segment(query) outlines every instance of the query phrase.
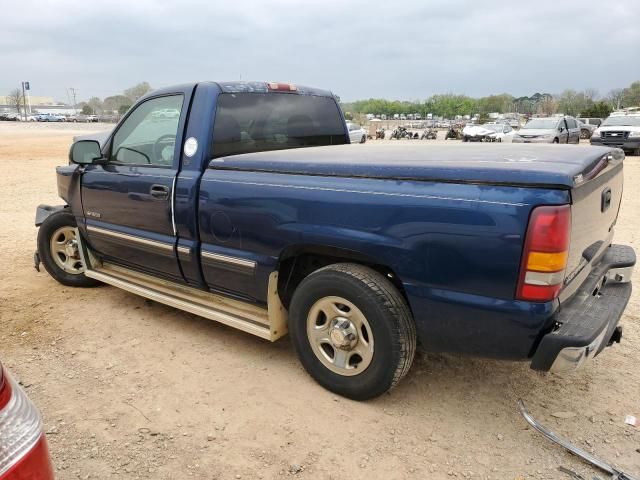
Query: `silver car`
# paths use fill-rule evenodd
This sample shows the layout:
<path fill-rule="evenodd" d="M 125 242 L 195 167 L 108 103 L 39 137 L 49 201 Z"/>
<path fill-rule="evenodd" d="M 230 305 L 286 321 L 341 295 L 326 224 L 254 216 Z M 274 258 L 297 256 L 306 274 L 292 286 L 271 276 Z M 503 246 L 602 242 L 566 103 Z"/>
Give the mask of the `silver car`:
<path fill-rule="evenodd" d="M 581 130 L 577 121 L 574 117 L 566 116 L 557 116 L 559 117 L 539 118 L 532 119 L 515 134 L 513 138 L 513 143 L 570 143 L 579 144 Z"/>
<path fill-rule="evenodd" d="M 367 138 L 367 134 L 363 127 L 358 124 L 347 122 L 348 132 L 349 130 L 350 143 L 365 143 Z"/>

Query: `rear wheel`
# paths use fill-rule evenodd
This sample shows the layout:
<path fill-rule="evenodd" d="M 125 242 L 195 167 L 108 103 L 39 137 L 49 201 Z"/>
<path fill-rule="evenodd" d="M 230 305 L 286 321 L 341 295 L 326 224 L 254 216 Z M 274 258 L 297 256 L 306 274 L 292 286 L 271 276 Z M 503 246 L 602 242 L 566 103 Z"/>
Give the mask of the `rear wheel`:
<path fill-rule="evenodd" d="M 70 212 L 62 210 L 47 217 L 39 229 L 37 243 L 39 256 L 46 270 L 55 280 L 64 285 L 78 287 L 93 287 L 101 284 L 97 280 L 89 278 L 84 275 L 84 266 L 81 261 L 78 248 L 78 243 L 76 235 L 76 222 L 74 217 Z"/>
<path fill-rule="evenodd" d="M 289 329 L 294 347 L 305 369 L 322 386 L 340 395 L 357 400 L 364 400 L 378 396 L 392 388 L 404 377 L 412 363 L 416 347 L 416 337 L 415 326 L 409 309 L 403 297 L 388 279 L 375 270 L 360 265 L 344 263 L 331 265 L 318 270 L 306 277 L 297 288 L 291 301 Z"/>
<path fill-rule="evenodd" d="M 365 143 L 366 141 L 366 137 L 364 134 L 361 139 L 360 143 Z"/>
<path fill-rule="evenodd" d="M 553 142 L 551 143 L 557 144 L 559 143 L 559 139 L 558 138 L 554 138 Z"/>
<path fill-rule="evenodd" d="M 586 139 L 590 138 L 590 134 L 589 130 L 584 129 L 582 130 L 581 131 L 580 138 L 582 139 Z"/>

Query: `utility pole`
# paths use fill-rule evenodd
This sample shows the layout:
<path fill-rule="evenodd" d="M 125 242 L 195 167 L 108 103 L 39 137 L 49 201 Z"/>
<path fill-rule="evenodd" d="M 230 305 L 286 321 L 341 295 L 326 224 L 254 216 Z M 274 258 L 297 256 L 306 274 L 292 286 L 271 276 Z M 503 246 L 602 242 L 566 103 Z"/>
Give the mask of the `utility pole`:
<path fill-rule="evenodd" d="M 23 80 L 22 85 L 22 91 L 23 99 L 22 97 L 23 102 L 24 116 L 24 121 L 27 121 L 27 113 L 26 100 L 25 89 L 29 90 L 30 87 L 29 82 L 24 82 Z"/>
<path fill-rule="evenodd" d="M 73 103 L 74 113 L 77 114 L 77 110 L 76 105 L 77 105 L 76 98 L 77 91 L 76 90 L 74 87 L 69 87 L 69 92 L 70 90 L 73 98 Z"/>

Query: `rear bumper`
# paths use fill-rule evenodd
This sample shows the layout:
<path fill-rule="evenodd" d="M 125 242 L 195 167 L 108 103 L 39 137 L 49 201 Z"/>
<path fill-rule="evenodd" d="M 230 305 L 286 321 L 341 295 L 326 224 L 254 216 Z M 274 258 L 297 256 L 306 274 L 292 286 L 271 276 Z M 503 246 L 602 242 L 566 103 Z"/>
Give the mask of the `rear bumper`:
<path fill-rule="evenodd" d="M 640 139 L 632 138 L 634 139 L 627 139 L 619 138 L 621 139 L 608 138 L 604 139 L 600 137 L 592 137 L 590 140 L 591 145 L 613 147 L 620 148 L 624 150 L 631 150 L 640 149 Z"/>
<path fill-rule="evenodd" d="M 531 369 L 545 371 L 564 371 L 576 369 L 598 354 L 607 346 L 620 341 L 622 332 L 618 324 L 631 295 L 631 276 L 636 260 L 634 251 L 631 247 L 620 245 L 612 245 L 605 254 L 599 264 L 595 266 L 581 287 L 571 299 L 562 304 L 555 316 L 555 330 L 543 336 L 531 362 Z"/>

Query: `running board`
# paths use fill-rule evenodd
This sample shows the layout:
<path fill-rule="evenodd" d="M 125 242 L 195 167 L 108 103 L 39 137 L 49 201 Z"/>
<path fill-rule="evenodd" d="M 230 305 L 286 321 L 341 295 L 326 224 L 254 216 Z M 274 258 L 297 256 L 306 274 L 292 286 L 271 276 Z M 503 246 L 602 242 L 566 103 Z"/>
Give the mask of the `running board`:
<path fill-rule="evenodd" d="M 277 292 L 278 272 L 272 272 L 269 277 L 268 294 L 268 306 L 265 308 L 162 279 L 119 266 L 100 261 L 83 241 L 79 231 L 76 231 L 81 259 L 85 267 L 86 276 L 144 297 L 221 323 L 271 341 L 275 341 L 287 333 L 287 312 L 281 302 Z"/>

